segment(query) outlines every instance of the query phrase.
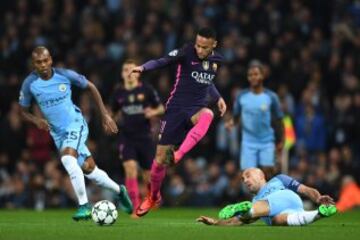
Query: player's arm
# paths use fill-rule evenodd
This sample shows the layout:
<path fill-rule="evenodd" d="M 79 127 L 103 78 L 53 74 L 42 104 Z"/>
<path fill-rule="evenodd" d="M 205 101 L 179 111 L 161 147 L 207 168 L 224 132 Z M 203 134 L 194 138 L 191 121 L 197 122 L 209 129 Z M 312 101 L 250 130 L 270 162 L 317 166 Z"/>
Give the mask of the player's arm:
<path fill-rule="evenodd" d="M 39 128 L 48 131 L 50 130 L 50 126 L 48 122 L 44 119 L 38 117 L 31 113 L 29 109 L 31 105 L 32 99 L 32 94 L 30 90 L 30 86 L 34 78 L 37 78 L 37 76 L 33 74 L 30 74 L 24 81 L 21 87 L 20 93 L 19 96 L 19 102 L 18 102 L 21 107 L 21 115 L 24 120 L 31 123 L 35 125 Z"/>
<path fill-rule="evenodd" d="M 184 47 L 180 49 L 176 49 L 172 50 L 169 54 L 163 57 L 158 59 L 154 59 L 150 60 L 139 66 L 137 66 L 131 70 L 130 74 L 134 73 L 135 72 L 141 73 L 147 71 L 155 70 L 174 63 L 180 61 L 185 55 L 185 50 L 187 46 Z"/>
<path fill-rule="evenodd" d="M 97 106 L 100 111 L 100 112 L 102 119 L 103 126 L 106 132 L 113 133 L 117 133 L 118 131 L 117 125 L 108 112 L 103 102 L 100 94 L 98 90 L 94 84 L 92 82 L 88 81 L 87 86 Z"/>
<path fill-rule="evenodd" d="M 240 101 L 241 93 L 236 97 L 235 96 L 235 100 L 233 104 L 233 109 L 232 116 L 230 116 L 226 119 L 225 120 L 225 126 L 228 130 L 232 129 L 235 125 L 240 125 L 241 107 Z"/>
<path fill-rule="evenodd" d="M 50 130 L 50 126 L 48 122 L 44 119 L 36 116 L 29 111 L 29 107 L 25 107 L 21 106 L 21 114 L 24 120 L 31 123 L 35 125 L 40 129 L 42 129 L 48 131 Z"/>
<path fill-rule="evenodd" d="M 216 102 L 219 110 L 220 112 L 220 116 L 223 117 L 227 109 L 227 107 L 225 102 L 221 95 L 213 83 L 209 87 L 209 94 L 212 102 Z"/>
<path fill-rule="evenodd" d="M 317 189 L 307 186 L 301 183 L 298 189 L 298 193 L 309 198 L 312 201 L 317 204 L 324 204 L 328 205 L 331 204 L 335 204 L 334 199 L 327 195 L 321 195 L 319 191 Z"/>
<path fill-rule="evenodd" d="M 164 106 L 161 102 L 160 98 L 156 90 L 154 89 L 150 86 L 148 86 L 146 93 L 149 99 L 151 107 L 148 107 L 144 109 L 144 114 L 147 119 L 164 114 L 165 110 Z"/>
<path fill-rule="evenodd" d="M 281 105 L 278 96 L 274 93 L 272 93 L 271 98 L 272 99 L 271 106 L 272 119 L 274 119 L 272 122 L 275 134 L 275 139 L 277 151 L 281 151 L 284 143 L 284 130 L 283 117 L 283 113 L 281 109 Z"/>
<path fill-rule="evenodd" d="M 198 222 L 201 222 L 207 225 L 220 226 L 240 226 L 245 224 L 249 224 L 254 222 L 258 219 L 252 219 L 244 221 L 237 217 L 236 216 L 229 219 L 224 220 L 212 218 L 205 216 L 201 216 L 195 220 Z"/>
<path fill-rule="evenodd" d="M 307 197 L 315 203 L 318 204 L 334 204 L 334 201 L 330 196 L 326 195 L 321 195 L 318 190 L 314 189 L 316 188 L 309 187 L 305 185 L 300 183 L 295 179 L 289 176 L 284 174 L 281 174 L 276 176 L 283 184 L 285 187 L 303 196 Z"/>

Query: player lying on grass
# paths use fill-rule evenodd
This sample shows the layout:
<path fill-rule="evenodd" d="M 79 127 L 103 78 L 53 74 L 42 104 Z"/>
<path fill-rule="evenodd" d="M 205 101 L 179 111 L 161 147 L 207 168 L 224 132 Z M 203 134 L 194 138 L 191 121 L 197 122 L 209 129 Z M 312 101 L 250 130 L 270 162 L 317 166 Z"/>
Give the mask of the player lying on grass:
<path fill-rule="evenodd" d="M 259 168 L 249 168 L 243 172 L 242 178 L 246 187 L 254 196 L 252 202 L 247 201 L 229 205 L 222 209 L 219 213 L 219 220 L 205 216 L 200 216 L 196 221 L 209 225 L 218 225 L 237 226 L 254 222 L 260 218 L 268 225 L 287 226 L 300 226 L 309 224 L 324 217 L 328 217 L 334 215 L 337 211 L 332 198 L 327 195 L 322 195 L 315 189 L 304 185 L 289 176 L 283 174 L 273 177 L 270 181 L 266 182 L 264 173 Z M 304 210 L 302 201 L 298 194 L 308 197 L 315 203 L 320 205 L 317 210 L 309 211 Z"/>

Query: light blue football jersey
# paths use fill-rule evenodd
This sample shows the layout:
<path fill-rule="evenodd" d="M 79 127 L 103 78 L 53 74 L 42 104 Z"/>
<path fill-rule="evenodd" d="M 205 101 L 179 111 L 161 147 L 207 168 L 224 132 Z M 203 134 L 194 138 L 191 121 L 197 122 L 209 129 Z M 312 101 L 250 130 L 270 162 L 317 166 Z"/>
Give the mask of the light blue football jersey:
<path fill-rule="evenodd" d="M 51 78 L 47 80 L 43 80 L 36 72 L 32 72 L 24 81 L 21 88 L 19 100 L 19 104 L 24 107 L 30 107 L 33 98 L 39 106 L 44 116 L 50 125 L 51 127 L 51 131 L 56 134 L 65 131 L 68 126 L 75 121 L 79 121 L 79 113 L 81 116 L 81 111 L 73 102 L 71 97 L 72 95 L 71 86 L 74 85 L 85 89 L 88 85 L 88 81 L 84 76 L 79 74 L 72 70 L 59 68 L 53 68 L 53 74 Z"/>
<path fill-rule="evenodd" d="M 261 94 L 256 94 L 248 89 L 245 89 L 238 95 L 234 103 L 233 112 L 234 116 L 241 116 L 242 134 L 242 140 L 248 143 L 257 144 L 261 144 L 275 141 L 274 131 L 271 125 L 272 118 L 278 119 L 283 117 L 278 96 L 273 92 L 267 89 L 265 89 Z"/>

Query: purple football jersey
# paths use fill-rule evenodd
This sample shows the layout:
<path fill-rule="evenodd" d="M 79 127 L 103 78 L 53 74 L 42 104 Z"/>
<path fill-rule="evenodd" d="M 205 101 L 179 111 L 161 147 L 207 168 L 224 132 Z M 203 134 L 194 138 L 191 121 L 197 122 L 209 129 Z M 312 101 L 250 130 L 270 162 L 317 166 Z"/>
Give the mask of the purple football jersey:
<path fill-rule="evenodd" d="M 175 108 L 197 108 L 207 106 L 207 96 L 210 95 L 213 100 L 216 100 L 221 96 L 215 87 L 213 82 L 217 74 L 219 67 L 223 60 L 223 57 L 215 51 L 205 59 L 199 59 L 193 44 L 187 44 L 182 48 L 173 50 L 166 56 L 156 60 L 151 60 L 143 64 L 144 71 L 148 71 L 172 64 L 176 65 L 175 84 L 166 103 L 166 109 Z"/>

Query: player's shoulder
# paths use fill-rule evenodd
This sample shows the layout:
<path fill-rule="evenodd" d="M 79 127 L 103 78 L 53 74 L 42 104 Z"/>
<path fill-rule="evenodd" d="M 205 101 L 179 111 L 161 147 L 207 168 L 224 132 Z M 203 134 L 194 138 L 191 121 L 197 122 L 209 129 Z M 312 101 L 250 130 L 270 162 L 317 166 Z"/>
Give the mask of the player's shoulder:
<path fill-rule="evenodd" d="M 211 60 L 216 62 L 223 63 L 225 60 L 224 56 L 218 52 L 214 50 L 210 57 Z"/>
<path fill-rule="evenodd" d="M 56 74 L 62 75 L 66 77 L 67 77 L 71 74 L 76 72 L 75 71 L 71 69 L 66 68 L 62 68 L 57 67 L 53 68 L 53 69 Z"/>
<path fill-rule="evenodd" d="M 237 95 L 237 98 L 241 98 L 245 96 L 251 92 L 252 91 L 248 88 L 243 88 L 245 89 L 240 90 Z"/>
<path fill-rule="evenodd" d="M 277 93 L 267 88 L 265 88 L 264 91 L 265 94 L 272 98 L 277 98 L 278 97 Z"/>
<path fill-rule="evenodd" d="M 24 85 L 29 85 L 39 78 L 39 75 L 34 71 L 30 73 L 25 77 L 25 78 L 23 82 Z"/>

